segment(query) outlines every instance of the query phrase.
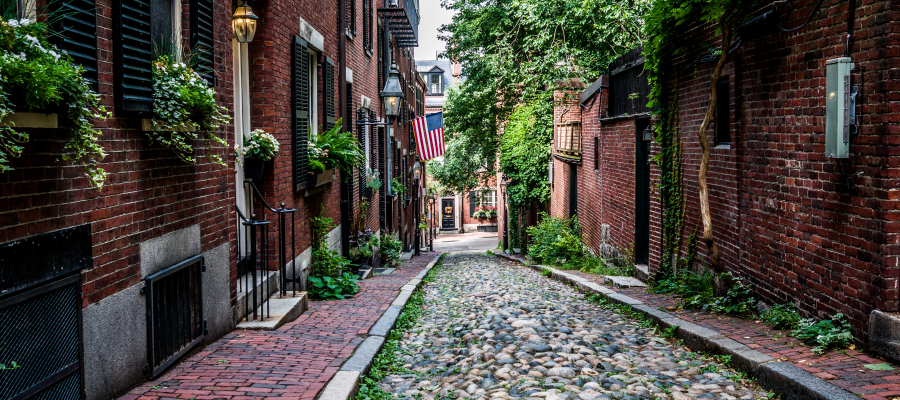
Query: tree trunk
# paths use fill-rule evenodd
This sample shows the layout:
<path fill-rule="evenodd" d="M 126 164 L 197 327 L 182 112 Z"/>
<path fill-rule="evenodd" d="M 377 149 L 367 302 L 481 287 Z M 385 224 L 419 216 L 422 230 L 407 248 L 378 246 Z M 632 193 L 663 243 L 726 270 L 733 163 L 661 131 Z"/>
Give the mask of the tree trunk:
<path fill-rule="evenodd" d="M 703 228 L 701 236 L 709 251 L 709 263 L 717 273 L 726 272 L 720 260 L 720 253 L 714 237 L 710 209 L 707 179 L 710 157 L 710 145 L 707 132 L 716 110 L 717 98 L 717 85 L 728 56 L 730 31 L 730 24 L 727 20 L 727 11 L 719 21 L 719 25 L 722 33 L 721 54 L 711 78 L 710 86 L 709 101 L 706 113 L 698 132 L 702 153 L 698 179 L 701 215 Z"/>

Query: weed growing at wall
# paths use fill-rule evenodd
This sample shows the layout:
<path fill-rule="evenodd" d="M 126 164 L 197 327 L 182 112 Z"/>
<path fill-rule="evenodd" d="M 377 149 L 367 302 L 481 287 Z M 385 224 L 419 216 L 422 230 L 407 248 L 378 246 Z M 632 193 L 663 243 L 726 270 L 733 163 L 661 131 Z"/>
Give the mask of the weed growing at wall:
<path fill-rule="evenodd" d="M 772 328 L 782 330 L 793 330 L 797 328 L 801 318 L 794 306 L 787 304 L 782 304 L 773 307 L 760 315 L 760 319 Z"/>
<path fill-rule="evenodd" d="M 833 349 L 844 348 L 851 344 L 854 339 L 850 331 L 850 325 L 841 312 L 834 315 L 832 319 L 824 320 L 817 322 L 813 318 L 800 320 L 798 328 L 792 332 L 793 335 L 808 345 L 813 345 L 813 354 L 822 354 L 829 349 Z"/>

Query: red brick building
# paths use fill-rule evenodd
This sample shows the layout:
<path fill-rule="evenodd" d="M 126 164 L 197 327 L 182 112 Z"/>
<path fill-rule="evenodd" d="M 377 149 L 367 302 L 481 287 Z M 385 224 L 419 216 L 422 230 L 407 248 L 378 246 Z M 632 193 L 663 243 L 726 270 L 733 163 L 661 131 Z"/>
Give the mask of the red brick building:
<path fill-rule="evenodd" d="M 80 166 L 58 160 L 68 137 L 59 129 L 69 122 L 53 114 L 15 112 L 12 122 L 31 136 L 22 157 L 10 161 L 13 170 L 0 175 L 0 312 L 18 321 L 0 333 L 0 364 L 15 361 L 26 369 L 44 365 L 44 373 L 24 375 L 31 381 L 0 384 L 1 397 L 27 389 L 55 398 L 109 399 L 164 371 L 188 352 L 229 332 L 246 316 L 244 277 L 250 243 L 235 209 L 248 218 L 265 219 L 269 253 L 260 265 L 278 280 L 280 256 L 295 254 L 300 268 L 308 268 L 311 239 L 309 219 L 322 211 L 339 225 L 329 235 L 328 244 L 346 254 L 350 237 L 349 226 L 363 193 L 358 170 L 345 180 L 336 172 L 310 185 L 306 166 L 306 140 L 341 119 L 366 147 L 368 165 L 379 171 L 385 183 L 396 177 L 414 194 L 412 172 L 415 156 L 410 120 L 424 112 L 424 82 L 416 75 L 412 51 L 416 44 L 418 10 L 414 0 L 401 1 L 399 7 L 387 8 L 379 1 L 292 2 L 255 1 L 250 4 L 258 17 L 254 40 L 242 44 L 233 38 L 232 17 L 236 4 L 214 0 L 92 1 L 65 0 L 65 6 L 77 11 L 63 18 L 63 38 L 53 39 L 85 67 L 112 118 L 94 122 L 102 131 L 101 145 L 108 154 L 99 166 L 109 174 L 102 191 L 91 187 Z M 169 149 L 151 143 L 145 133 L 153 114 L 151 64 L 154 60 L 151 40 L 162 35 L 199 52 L 196 69 L 214 90 L 217 101 L 234 119 L 215 132 L 229 147 L 210 146 L 207 140 L 195 141 L 195 155 L 220 155 L 228 166 L 222 167 L 200 156 L 197 164 L 185 164 Z M 410 249 L 414 235 L 414 202 L 393 195 L 385 184 L 365 210 L 368 228 L 401 238 Z M 235 161 L 233 147 L 254 129 L 262 129 L 276 136 L 282 148 L 256 184 L 259 194 L 244 179 L 244 167 Z M 395 62 L 406 98 L 393 125 L 360 125 L 360 118 L 386 120 L 379 94 Z M 277 216 L 263 204 L 297 208 L 286 229 L 296 233 L 283 255 L 278 248 Z M 36 14 L 25 7 L 17 18 Z"/>
<path fill-rule="evenodd" d="M 748 280 L 756 293 L 769 303 L 795 303 L 805 316 L 828 317 L 841 311 L 850 319 L 856 336 L 877 348 L 886 346 L 870 333 L 882 327 L 877 310 L 893 314 L 898 311 L 900 269 L 897 256 L 895 199 L 897 167 L 891 157 L 897 153 L 895 116 L 900 106 L 893 93 L 893 72 L 900 64 L 896 31 L 900 17 L 889 2 L 827 4 L 815 11 L 816 1 L 802 1 L 787 5 L 767 2 L 755 15 L 770 12 L 768 18 L 784 28 L 801 28 L 785 33 L 772 24 L 757 25 L 730 57 L 720 81 L 718 111 L 708 134 L 713 143 L 709 173 L 710 201 L 715 236 L 727 269 Z M 661 266 L 661 208 L 658 197 L 659 170 L 655 163 L 644 164 L 660 150 L 650 140 L 650 115 L 640 106 L 646 102 L 631 103 L 628 95 L 634 92 L 643 59 L 634 51 L 610 66 L 610 72 L 582 93 L 578 111 L 569 105 L 568 112 L 581 111 L 581 157 L 567 163 L 554 162 L 553 209 L 556 215 L 566 215 L 570 193 L 576 194 L 576 206 L 585 234 L 584 241 L 595 251 L 614 249 L 633 251 L 636 263 L 647 265 L 651 274 Z M 704 55 L 691 53 L 674 60 L 673 71 L 680 72 L 665 82 L 678 109 L 678 128 L 681 134 L 685 212 L 684 242 L 700 226 L 697 181 L 700 152 L 696 131 L 703 119 L 714 62 L 697 61 Z M 849 137 L 849 158 L 835 158 L 826 153 L 826 62 L 846 55 L 856 66 L 849 75 L 850 86 L 859 87 L 855 110 L 858 134 Z M 711 25 L 688 26 L 683 40 L 717 46 L 720 39 Z M 698 258 L 705 259 L 707 249 L 700 243 Z M 574 177 L 578 183 L 572 191 L 566 181 Z"/>

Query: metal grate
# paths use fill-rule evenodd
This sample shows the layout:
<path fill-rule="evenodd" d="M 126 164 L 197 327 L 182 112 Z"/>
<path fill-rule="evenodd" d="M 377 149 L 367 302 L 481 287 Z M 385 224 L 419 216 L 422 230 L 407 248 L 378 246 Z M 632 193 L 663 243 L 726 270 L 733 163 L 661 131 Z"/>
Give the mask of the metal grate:
<path fill-rule="evenodd" d="M 19 367 L 15 369 L 0 371 L 0 399 L 80 399 L 82 394 L 80 369 L 81 365 L 80 312 L 80 275 L 75 275 L 22 292 L 14 293 L 0 300 L 0 362 L 10 367 L 14 361 Z"/>
<path fill-rule="evenodd" d="M 151 377 L 156 377 L 181 357 L 202 341 L 206 333 L 202 302 L 202 274 L 205 269 L 204 257 L 196 256 L 145 278 L 145 285 L 140 292 L 146 296 L 147 310 L 148 365 L 147 372 Z"/>

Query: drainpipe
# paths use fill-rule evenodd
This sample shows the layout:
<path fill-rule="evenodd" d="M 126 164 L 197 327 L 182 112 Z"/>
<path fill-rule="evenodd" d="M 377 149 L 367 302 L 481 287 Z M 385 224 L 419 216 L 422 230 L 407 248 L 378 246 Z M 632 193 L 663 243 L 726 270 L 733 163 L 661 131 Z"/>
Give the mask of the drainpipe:
<path fill-rule="evenodd" d="M 339 69 L 338 87 L 339 99 L 339 115 L 343 122 L 345 131 L 352 131 L 352 127 L 346 125 L 348 115 L 346 115 L 348 102 L 346 86 L 346 33 L 348 22 L 346 19 L 347 14 L 346 9 L 348 0 L 338 0 L 340 19 L 338 34 L 339 38 L 338 70 Z M 340 185 L 341 219 L 341 239 L 342 255 L 347 258 L 349 254 L 352 207 L 351 197 L 352 193 L 350 186 L 351 178 L 346 172 L 342 172 Z"/>

